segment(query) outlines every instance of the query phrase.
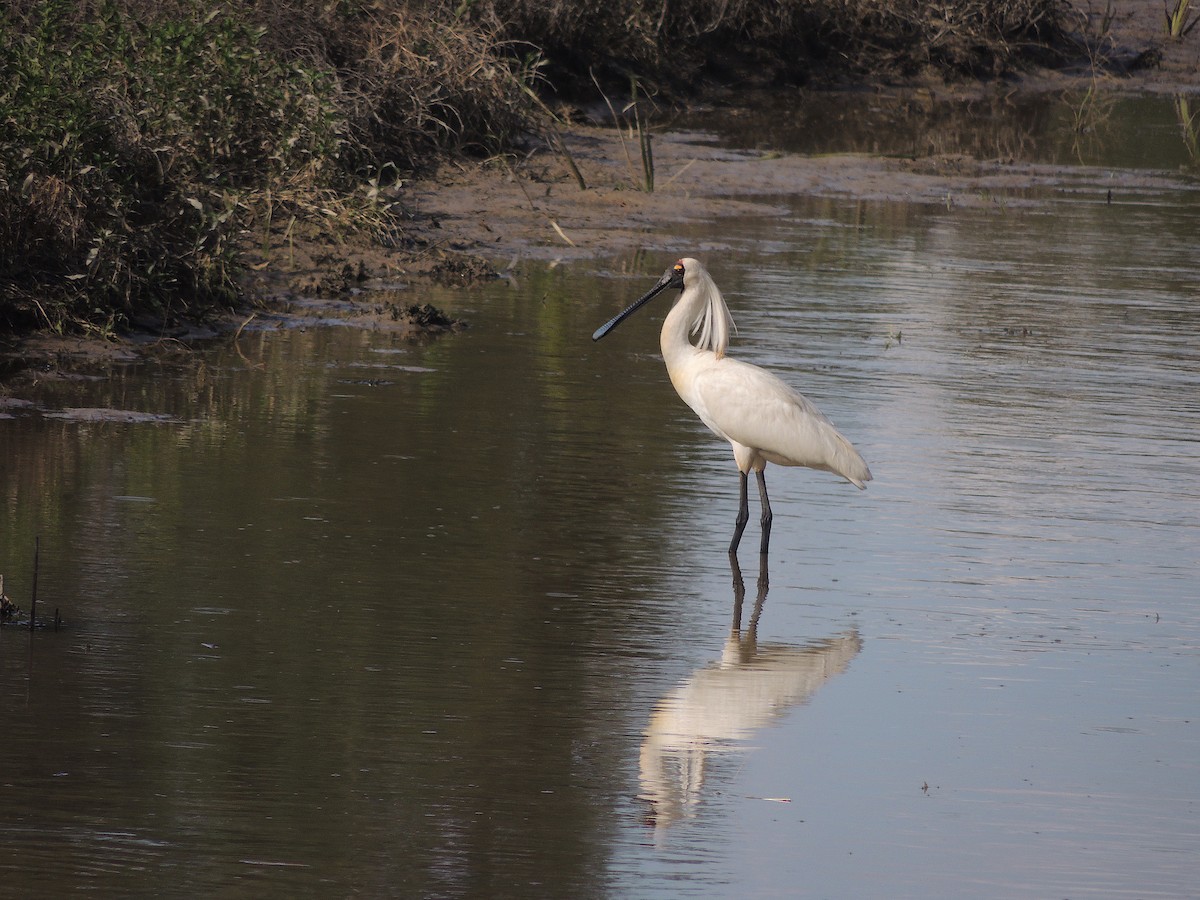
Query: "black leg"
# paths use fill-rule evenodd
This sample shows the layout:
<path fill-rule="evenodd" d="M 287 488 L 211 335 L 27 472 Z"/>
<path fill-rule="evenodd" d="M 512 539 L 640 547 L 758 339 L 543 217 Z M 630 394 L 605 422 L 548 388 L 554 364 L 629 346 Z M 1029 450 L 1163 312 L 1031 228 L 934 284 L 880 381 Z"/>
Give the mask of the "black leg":
<path fill-rule="evenodd" d="M 747 473 L 739 472 L 740 484 L 739 509 L 735 523 L 735 532 L 728 551 L 732 555 L 736 554 L 744 530 L 749 518 L 747 490 Z"/>
<path fill-rule="evenodd" d="M 745 594 L 745 585 L 736 554 L 731 552 L 729 557 L 731 566 L 734 603 L 732 629 L 735 633 L 741 630 L 742 612 Z"/>
<path fill-rule="evenodd" d="M 768 552 L 770 532 L 773 516 L 767 492 L 764 470 L 758 470 L 757 477 L 762 510 L 761 521 L 761 536 L 760 553 L 765 556 Z"/>
<path fill-rule="evenodd" d="M 763 609 L 769 588 L 768 557 L 764 552 L 760 557 L 760 564 L 757 588 L 757 595 L 756 600 L 749 623 L 749 629 L 751 636 L 756 635 L 757 625 Z"/>

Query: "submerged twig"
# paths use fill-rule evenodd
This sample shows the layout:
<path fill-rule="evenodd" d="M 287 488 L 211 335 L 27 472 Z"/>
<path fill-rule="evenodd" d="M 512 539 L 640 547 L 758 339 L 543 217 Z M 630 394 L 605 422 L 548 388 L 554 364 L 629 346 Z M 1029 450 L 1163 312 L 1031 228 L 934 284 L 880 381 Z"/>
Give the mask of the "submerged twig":
<path fill-rule="evenodd" d="M 35 545 L 30 612 L 30 622 L 29 626 L 31 631 L 35 628 L 36 616 L 37 593 L 40 549 L 40 535 L 35 538 Z"/>
<path fill-rule="evenodd" d="M 243 331 L 252 320 L 256 318 L 257 313 L 253 312 L 240 325 L 235 334 L 233 341 L 234 348 L 240 358 L 251 368 L 262 368 L 266 365 L 261 361 L 256 363 L 251 361 L 242 350 L 240 346 L 240 338 Z"/>

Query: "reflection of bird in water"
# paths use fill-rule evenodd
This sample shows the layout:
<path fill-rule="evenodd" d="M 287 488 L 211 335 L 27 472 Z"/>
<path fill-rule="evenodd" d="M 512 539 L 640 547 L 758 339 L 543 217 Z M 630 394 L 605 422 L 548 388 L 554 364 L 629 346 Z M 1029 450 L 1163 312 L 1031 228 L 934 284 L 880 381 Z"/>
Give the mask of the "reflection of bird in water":
<path fill-rule="evenodd" d="M 657 703 L 646 730 L 640 753 L 641 797 L 652 804 L 648 819 L 659 831 L 693 814 L 703 787 L 707 755 L 738 750 L 760 729 L 807 700 L 830 678 L 842 672 L 863 645 L 856 630 L 799 646 L 757 642 L 757 623 L 767 591 L 765 556 L 761 564 L 757 600 L 747 631 L 741 632 L 741 607 L 744 590 L 740 571 L 734 567 L 735 621 L 719 659 L 697 670 Z"/>
<path fill-rule="evenodd" d="M 682 292 L 663 322 L 660 338 L 661 349 L 671 382 L 680 396 L 715 434 L 731 443 L 740 476 L 739 508 L 729 552 L 735 554 L 749 516 L 747 496 L 748 472 L 756 472 L 761 506 L 760 554 L 767 554 L 772 516 L 765 480 L 765 464 L 806 467 L 836 473 L 861 489 L 873 478 L 863 458 L 818 407 L 771 372 L 725 356 L 733 320 L 718 288 L 706 270 L 695 258 L 677 260 L 652 289 L 593 333 L 593 341 L 601 338 L 656 295 L 672 287 Z M 698 334 L 698 344 L 692 345 L 688 333 Z"/>

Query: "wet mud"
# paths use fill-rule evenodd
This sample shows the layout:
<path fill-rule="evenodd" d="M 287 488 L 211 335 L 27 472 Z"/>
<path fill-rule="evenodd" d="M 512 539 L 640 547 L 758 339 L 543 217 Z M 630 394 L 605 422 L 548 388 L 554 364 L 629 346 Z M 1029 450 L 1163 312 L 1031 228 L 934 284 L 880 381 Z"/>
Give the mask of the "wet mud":
<path fill-rule="evenodd" d="M 647 192 L 636 139 L 615 129 L 601 106 L 549 135 L 531 137 L 524 156 L 448 165 L 432 175 L 400 186 L 394 198 L 404 211 L 404 229 L 384 240 L 301 228 L 278 229 L 264 245 L 247 249 L 245 288 L 258 310 L 233 312 L 215 321 L 157 329 L 150 325 L 132 334 L 71 337 L 42 334 L 0 351 L 0 378 L 10 383 L 25 376 L 58 377 L 74 367 L 183 352 L 192 343 L 245 328 L 300 327 L 335 324 L 429 335 L 459 327 L 374 298 L 377 289 L 403 292 L 416 283 L 466 284 L 490 277 L 524 259 L 568 261 L 602 257 L 633 248 L 676 256 L 689 248 L 686 237 L 693 224 L 769 211 L 783 196 L 817 195 L 960 205 L 1036 206 L 1049 191 L 1080 190 L 1078 168 L 1031 164 L 1009 154 L 1004 139 L 988 150 L 883 154 L 867 151 L 832 155 L 790 155 L 755 147 L 732 149 L 708 131 L 676 127 L 666 111 L 653 124 L 654 191 Z M 904 115 L 922 109 L 933 122 L 946 106 L 974 100 L 979 106 L 965 115 L 988 116 L 988 107 L 1025 94 L 1072 94 L 1085 98 L 1140 93 L 1184 96 L 1200 87 L 1200 40 L 1170 40 L 1163 31 L 1161 6 L 1147 0 L 1113 0 L 1110 22 L 1095 17 L 1090 62 L 1063 69 L 1034 71 L 1012 81 L 857 88 L 853 95 Z M 1158 190 L 1168 185 L 1152 173 L 1120 171 L 1116 188 Z M 736 121 L 750 102 L 727 90 L 710 117 Z M 814 95 L 800 92 L 786 100 L 795 111 L 812 101 Z"/>

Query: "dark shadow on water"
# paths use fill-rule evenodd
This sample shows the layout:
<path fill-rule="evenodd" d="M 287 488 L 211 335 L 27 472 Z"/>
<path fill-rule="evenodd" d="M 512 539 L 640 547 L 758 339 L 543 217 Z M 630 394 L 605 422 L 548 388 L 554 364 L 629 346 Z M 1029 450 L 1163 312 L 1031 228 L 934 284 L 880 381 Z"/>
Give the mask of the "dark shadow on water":
<path fill-rule="evenodd" d="M 749 632 L 752 636 L 756 631 L 769 588 L 769 570 L 768 555 L 760 552 L 756 601 L 749 620 Z M 734 599 L 734 607 L 732 629 L 735 634 L 740 633 L 745 593 L 745 584 L 736 553 L 730 552 L 729 557 L 731 568 Z"/>
<path fill-rule="evenodd" d="M 639 760 L 641 798 L 649 804 L 646 819 L 660 840 L 672 824 L 695 816 L 704 788 L 708 763 L 719 755 L 742 751 L 757 732 L 806 702 L 828 679 L 844 671 L 861 649 L 862 641 L 856 629 L 799 645 L 758 642 L 757 631 L 769 587 L 767 557 L 761 554 L 756 599 L 744 632 L 742 628 L 745 584 L 735 556 L 731 556 L 734 603 L 733 623 L 719 658 L 697 669 L 657 702 L 645 732 Z"/>

